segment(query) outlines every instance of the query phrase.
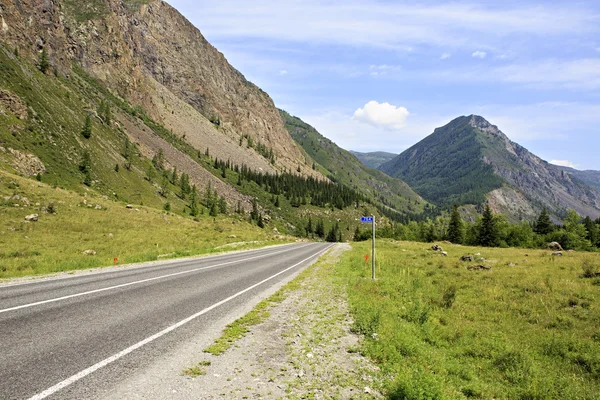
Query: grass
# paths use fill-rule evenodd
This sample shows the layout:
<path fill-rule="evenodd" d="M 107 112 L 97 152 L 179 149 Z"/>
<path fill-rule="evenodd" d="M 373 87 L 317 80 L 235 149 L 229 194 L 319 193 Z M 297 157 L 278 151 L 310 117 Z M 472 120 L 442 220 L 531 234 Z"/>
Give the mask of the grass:
<path fill-rule="evenodd" d="M 596 278 L 600 258 L 599 254 L 569 253 L 561 258 L 554 257 L 547 251 L 477 248 L 449 245 L 442 245 L 450 256 L 444 257 L 430 250 L 431 244 L 387 241 L 378 241 L 376 281 L 370 280 L 370 265 L 365 265 L 363 255 L 369 252 L 369 243 L 355 244 L 352 252 L 346 253 L 336 272 L 347 285 L 350 306 L 354 320 L 353 330 L 365 337 L 359 350 L 379 365 L 386 380 L 386 395 L 393 399 L 463 399 L 467 398 L 524 399 L 600 399 L 600 311 Z M 493 267 L 490 271 L 470 271 L 466 268 L 471 263 L 459 261 L 462 255 L 478 253 Z"/>
<path fill-rule="evenodd" d="M 124 203 L 110 200 L 92 191 L 80 194 L 57 188 L 26 178 L 0 171 L 0 266 L 0 279 L 23 276 L 43 274 L 112 265 L 116 257 L 119 264 L 123 264 L 212 253 L 227 250 L 228 244 L 241 243 L 234 249 L 239 250 L 286 242 L 286 240 L 276 239 L 265 231 L 249 224 L 238 216 L 221 216 L 214 218 L 203 215 L 195 220 L 152 208 L 139 205 L 127 210 Z M 35 213 L 39 215 L 38 222 L 26 222 L 24 216 Z M 87 250 L 94 250 L 97 254 L 93 256 L 82 254 Z M 51 203 L 55 213 L 46 213 Z"/>
<path fill-rule="evenodd" d="M 206 367 L 210 366 L 212 362 L 208 361 L 203 361 L 192 367 L 185 368 L 182 373 L 182 375 L 184 375 L 192 377 L 196 377 L 204 375 L 206 375 L 207 372 Z"/>

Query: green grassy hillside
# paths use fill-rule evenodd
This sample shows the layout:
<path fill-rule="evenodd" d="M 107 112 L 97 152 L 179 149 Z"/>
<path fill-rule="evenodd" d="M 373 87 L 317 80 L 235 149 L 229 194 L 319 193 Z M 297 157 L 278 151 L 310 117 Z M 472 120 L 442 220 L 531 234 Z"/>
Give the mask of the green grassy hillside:
<path fill-rule="evenodd" d="M 403 214 L 419 214 L 424 210 L 425 202 L 406 183 L 398 179 L 394 179 L 381 172 L 363 165 L 358 159 L 349 152 L 339 147 L 334 143 L 323 136 L 311 126 L 280 109 L 281 114 L 284 119 L 286 127 L 292 136 L 302 147 L 318 164 L 324 168 L 323 173 L 334 181 L 342 183 L 380 201 Z"/>
<path fill-rule="evenodd" d="M 0 278 L 34 275 L 113 265 L 115 257 L 119 264 L 148 261 L 255 247 L 286 242 L 291 240 L 251 225 L 239 215 L 211 217 L 205 214 L 193 219 L 145 206 L 126 208 L 125 204 L 113 201 L 91 190 L 77 193 L 55 187 L 16 175 L 0 171 Z M 38 221 L 27 222 L 24 217 L 38 213 Z M 93 255 L 83 254 L 88 250 L 94 251 Z"/>
<path fill-rule="evenodd" d="M 479 204 L 485 201 L 486 196 L 489 192 L 502 186 L 503 182 L 502 178 L 494 174 L 493 168 L 482 160 L 487 143 L 483 143 L 478 131 L 469 124 L 470 117 L 461 117 L 441 128 L 437 128 L 434 133 L 407 150 L 391 161 L 380 166 L 380 170 L 391 176 L 397 177 L 407 182 L 413 189 L 427 200 L 439 205 L 447 206 L 455 203 L 462 204 Z"/>

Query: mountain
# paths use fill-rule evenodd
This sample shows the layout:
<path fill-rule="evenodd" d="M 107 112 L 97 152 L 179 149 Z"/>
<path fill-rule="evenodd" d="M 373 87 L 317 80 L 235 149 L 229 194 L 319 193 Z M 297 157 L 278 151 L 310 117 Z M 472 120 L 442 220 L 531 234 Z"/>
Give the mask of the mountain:
<path fill-rule="evenodd" d="M 397 154 L 390 153 L 381 151 L 379 152 L 373 152 L 365 153 L 353 151 L 349 152 L 356 157 L 365 165 L 371 168 L 377 169 L 381 165 L 391 160 L 397 156 Z"/>
<path fill-rule="evenodd" d="M 220 159 L 235 159 L 237 163 L 267 172 L 294 170 L 306 161 L 302 152 L 288 134 L 271 98 L 230 65 L 222 54 L 215 49 L 190 22 L 164 1 L 130 0 L 49 0 L 3 2 L 1 10 L 2 25 L 1 40 L 9 52 L 16 48 L 22 57 L 37 60 L 42 50 L 46 52 L 52 68 L 58 77 L 72 77 L 74 64 L 82 67 L 86 73 L 98 80 L 114 94 L 191 145 L 203 151 L 207 148 L 212 155 Z M 319 175 L 309 168 L 299 172 L 305 175 Z"/>
<path fill-rule="evenodd" d="M 395 217 L 396 207 L 405 214 L 420 213 L 424 201 L 404 184 L 377 171 L 399 193 L 406 189 L 407 199 L 396 194 L 392 206 L 375 197 L 379 182 L 373 184 L 375 189 L 358 191 L 335 176 L 339 171 L 330 171 L 316 163 L 290 135 L 279 112 L 268 94 L 247 80 L 177 11 L 162 1 L 128 0 L 64 0 L 22 1 L 0 3 L 0 180 L 7 182 L 18 198 L 34 196 L 37 185 L 46 185 L 58 192 L 81 196 L 81 207 L 89 207 L 88 198 L 100 197 L 107 201 L 164 210 L 166 222 L 169 213 L 199 219 L 226 213 L 234 224 L 248 222 L 267 229 L 273 237 L 285 232 L 300 237 L 314 237 L 314 224 L 322 221 L 324 230 L 337 230 L 336 239 L 352 236 L 361 215 L 383 212 Z M 16 174 L 30 178 L 32 188 L 18 188 L 9 179 Z M 38 203 L 30 210 L 44 213 L 52 205 Z M 61 212 L 76 218 L 74 211 L 61 206 L 60 199 L 57 205 Z M 0 204 L 0 212 L 15 205 L 6 198 Z M 114 221 L 126 225 L 133 221 Z"/>
<path fill-rule="evenodd" d="M 317 130 L 297 117 L 291 115 L 284 111 L 280 110 L 287 129 L 296 142 L 300 144 L 310 157 L 318 163 L 315 168 L 323 167 L 322 173 L 333 181 L 340 182 L 361 192 L 372 198 L 379 199 L 393 209 L 403 214 L 420 214 L 426 204 L 421 197 L 412 190 L 406 183 L 399 179 L 393 178 L 375 169 L 365 166 L 351 153 L 339 147 L 335 143 L 321 135 Z"/>
<path fill-rule="evenodd" d="M 437 129 L 433 133 L 392 160 L 378 167 L 383 172 L 406 181 L 413 189 L 427 200 L 446 207 L 452 204 L 480 204 L 487 201 L 496 211 L 508 215 L 512 220 L 532 219 L 542 207 L 546 207 L 557 219 L 563 216 L 569 207 L 581 214 L 596 218 L 600 216 L 600 190 L 585 182 L 580 174 L 570 172 L 561 167 L 552 165 L 534 155 L 518 144 L 513 142 L 495 126 L 479 116 L 472 115 L 457 118 L 445 126 Z"/>
<path fill-rule="evenodd" d="M 561 167 L 564 171 L 571 175 L 575 177 L 586 184 L 600 190 L 600 171 L 590 170 L 586 170 L 582 171 L 571 168 L 565 167 Z"/>

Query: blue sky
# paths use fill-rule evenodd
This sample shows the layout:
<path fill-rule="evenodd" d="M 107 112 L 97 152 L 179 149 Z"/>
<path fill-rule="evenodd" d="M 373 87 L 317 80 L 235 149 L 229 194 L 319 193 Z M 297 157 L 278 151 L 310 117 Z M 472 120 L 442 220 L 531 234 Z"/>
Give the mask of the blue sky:
<path fill-rule="evenodd" d="M 545 160 L 584 169 L 600 170 L 600 18 L 600 1 L 425 1 L 417 2 L 356 0 L 342 1 L 293 0 L 277 2 L 261 0 L 224 0 L 213 2 L 190 0 L 168 0 L 170 4 L 182 12 L 227 59 L 250 80 L 270 94 L 277 106 L 305 120 L 343 148 L 360 151 L 380 150 L 399 153 L 459 115 L 479 114 L 500 128 L 510 139 L 523 145 Z"/>

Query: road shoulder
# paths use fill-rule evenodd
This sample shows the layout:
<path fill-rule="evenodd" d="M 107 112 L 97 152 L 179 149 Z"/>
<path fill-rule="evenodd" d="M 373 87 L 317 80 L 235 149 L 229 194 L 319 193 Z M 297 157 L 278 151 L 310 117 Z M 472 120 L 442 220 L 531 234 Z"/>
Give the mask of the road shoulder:
<path fill-rule="evenodd" d="M 278 398 L 368 398 L 381 397 L 377 391 L 378 383 L 373 380 L 376 369 L 368 360 L 352 350 L 357 348 L 359 338 L 350 332 L 351 320 L 343 286 L 335 282 L 333 269 L 338 258 L 349 245 L 338 245 L 294 280 L 292 290 L 286 290 L 285 300 L 270 305 L 269 316 L 263 322 L 250 328 L 250 332 L 225 353 L 219 356 L 202 352 L 211 343 L 206 336 L 219 337 L 220 332 L 213 328 L 210 334 L 185 345 L 172 354 L 122 383 L 109 393 L 104 394 L 102 398 L 159 399 Z M 190 367 L 197 368 L 193 377 L 182 373 Z M 225 324 L 218 323 L 220 330 Z"/>

